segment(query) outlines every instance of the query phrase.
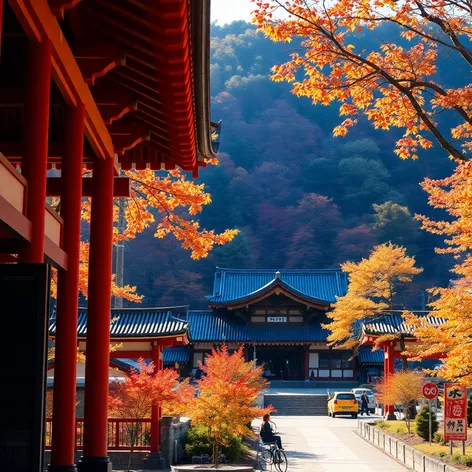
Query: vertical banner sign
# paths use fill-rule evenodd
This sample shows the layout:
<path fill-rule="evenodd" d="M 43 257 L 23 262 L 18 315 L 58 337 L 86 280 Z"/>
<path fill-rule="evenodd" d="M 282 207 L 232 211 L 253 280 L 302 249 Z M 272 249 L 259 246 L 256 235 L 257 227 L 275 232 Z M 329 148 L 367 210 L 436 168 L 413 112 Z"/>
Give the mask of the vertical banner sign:
<path fill-rule="evenodd" d="M 444 399 L 444 441 L 467 441 L 467 392 L 465 387 L 459 384 L 445 384 Z"/>

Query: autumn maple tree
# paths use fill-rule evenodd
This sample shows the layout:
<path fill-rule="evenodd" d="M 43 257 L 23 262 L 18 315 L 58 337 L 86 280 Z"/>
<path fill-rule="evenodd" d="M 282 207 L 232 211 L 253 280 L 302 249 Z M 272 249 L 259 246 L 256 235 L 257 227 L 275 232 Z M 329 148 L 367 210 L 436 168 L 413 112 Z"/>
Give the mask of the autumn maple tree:
<path fill-rule="evenodd" d="M 153 404 L 167 402 L 176 401 L 179 395 L 177 373 L 172 369 L 156 370 L 154 363 L 147 363 L 142 359 L 138 360 L 139 367 L 128 372 L 123 380 L 116 380 L 110 384 L 109 395 L 109 416 L 113 418 L 122 418 L 128 420 L 125 424 L 126 431 L 124 431 L 129 442 L 131 453 L 138 442 L 143 440 L 141 425 L 137 420 L 151 418 Z M 130 454 L 128 470 L 131 462 L 131 454 Z"/>
<path fill-rule="evenodd" d="M 397 405 L 401 407 L 403 414 L 403 418 L 406 424 L 409 434 L 411 431 L 411 420 L 414 419 L 416 411 L 416 403 L 423 398 L 422 388 L 424 383 L 424 379 L 422 375 L 414 371 L 402 370 L 390 375 L 387 381 L 382 381 L 377 384 L 376 388 L 380 402 L 386 405 Z"/>
<path fill-rule="evenodd" d="M 429 203 L 435 208 L 445 210 L 450 217 L 446 220 L 434 220 L 425 216 L 417 216 L 425 230 L 445 237 L 446 247 L 438 248 L 436 252 L 455 255 L 456 263 L 452 270 L 454 278 L 448 287 L 431 289 L 433 301 L 430 305 L 433 310 L 429 316 L 429 321 L 410 314 L 407 319 L 415 329 L 415 334 L 420 342 L 408 349 L 419 357 L 433 357 L 446 354 L 447 356 L 439 373 L 443 377 L 460 381 L 469 386 L 472 381 L 472 214 L 472 161 L 458 165 L 452 176 L 439 180 L 426 179 L 422 185 L 424 189 L 429 195 Z M 437 318 L 441 318 L 443 323 L 437 324 Z"/>
<path fill-rule="evenodd" d="M 124 175 L 130 179 L 131 189 L 129 198 L 116 198 L 114 210 L 115 222 L 113 244 L 117 244 L 134 239 L 138 233 L 142 232 L 149 228 L 154 227 L 154 234 L 156 238 L 163 238 L 171 233 L 180 243 L 183 248 L 189 251 L 191 259 L 199 259 L 207 257 L 209 253 L 215 246 L 222 245 L 232 240 L 239 231 L 230 229 L 218 233 L 201 227 L 195 216 L 202 211 L 203 207 L 211 203 L 211 195 L 205 191 L 205 186 L 188 179 L 180 170 L 164 171 L 156 172 L 149 169 L 125 171 Z M 79 289 L 82 294 L 87 296 L 89 244 L 85 237 L 81 243 L 80 254 L 81 263 L 80 268 Z M 137 294 L 137 287 L 128 285 L 120 287 L 112 280 L 112 295 L 136 302 L 140 302 L 142 297 Z M 91 199 L 83 199 L 82 219 L 87 225 L 90 221 L 91 213 Z M 124 215 L 125 222 L 123 231 L 119 231 L 117 224 L 121 210 Z"/>
<path fill-rule="evenodd" d="M 346 295 L 340 297 L 334 305 L 334 309 L 326 314 L 332 322 L 325 326 L 331 331 L 327 341 L 338 347 L 352 349 L 357 347 L 358 340 L 355 334 L 356 325 L 360 322 L 389 312 L 394 309 L 395 296 L 400 285 L 410 283 L 414 276 L 422 272 L 420 268 L 416 267 L 414 258 L 407 255 L 404 247 L 386 243 L 374 247 L 369 257 L 364 259 L 357 263 L 349 262 L 342 264 L 342 270 L 348 274 L 349 280 L 349 286 Z M 390 334 L 383 336 L 379 336 L 376 340 L 376 346 L 387 340 L 399 337 L 402 344 L 401 334 Z"/>
<path fill-rule="evenodd" d="M 199 395 L 192 402 L 190 410 L 193 423 L 205 426 L 208 430 L 208 438 L 213 448 L 213 463 L 218 467 L 221 446 L 227 445 L 232 437 L 254 436 L 252 430 L 247 426 L 254 419 L 270 411 L 272 408 L 264 409 L 257 407 L 257 399 L 268 385 L 262 375 L 262 367 L 256 367 L 254 361 L 246 362 L 243 355 L 243 346 L 233 353 L 229 352 L 227 346 L 223 344 L 221 348 L 213 349 L 211 354 L 206 357 L 205 364 L 200 365 L 203 372 L 202 378 L 198 382 Z"/>
<path fill-rule="evenodd" d="M 472 38 L 471 16 L 472 8 L 471 0 L 404 0 L 400 1 L 386 0 L 367 1 L 363 0 L 253 0 L 256 6 L 252 21 L 273 41 L 289 42 L 298 38 L 301 46 L 294 49 L 286 63 L 273 66 L 272 80 L 291 82 L 293 93 L 300 97 L 307 97 L 315 104 L 328 105 L 340 103 L 339 113 L 346 119 L 334 129 L 334 136 L 344 136 L 350 127 L 355 126 L 359 115 L 363 115 L 378 129 L 399 128 L 404 134 L 397 142 L 395 152 L 402 158 L 416 158 L 420 149 L 428 149 L 436 142 L 451 156 L 459 161 L 468 159 L 472 150 L 472 85 L 466 82 L 462 87 L 452 88 L 438 82 L 437 61 L 442 54 L 451 57 L 458 63 L 462 61 L 468 71 L 472 63 L 472 50 L 469 43 Z M 401 36 L 396 42 L 382 41 L 379 35 L 373 34 L 369 45 L 356 46 L 356 39 L 361 39 L 365 31 L 377 29 L 383 25 L 393 25 Z M 438 126 L 439 116 L 446 113 L 449 126 Z"/>

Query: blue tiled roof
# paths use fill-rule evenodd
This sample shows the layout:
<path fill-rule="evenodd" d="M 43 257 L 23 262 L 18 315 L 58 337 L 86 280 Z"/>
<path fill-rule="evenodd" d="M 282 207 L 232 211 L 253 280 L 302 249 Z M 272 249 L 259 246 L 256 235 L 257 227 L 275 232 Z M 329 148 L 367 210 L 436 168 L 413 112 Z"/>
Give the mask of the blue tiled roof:
<path fill-rule="evenodd" d="M 218 268 L 215 274 L 213 294 L 205 298 L 212 304 L 226 304 L 241 301 L 253 297 L 277 284 L 279 284 L 303 298 L 327 304 L 334 303 L 337 297 L 345 295 L 347 288 L 347 275 L 338 269 L 308 270 L 256 270 L 234 269 L 222 269 Z"/>
<path fill-rule="evenodd" d="M 383 349 L 372 350 L 371 348 L 361 348 L 359 352 L 358 359 L 361 364 L 382 364 L 383 366 L 384 360 L 384 353 Z"/>
<path fill-rule="evenodd" d="M 187 315 L 187 319 L 190 325 L 190 337 L 193 342 L 285 342 L 289 343 L 294 342 L 322 342 L 326 340 L 329 333 L 321 327 L 321 323 L 325 323 L 325 319 L 314 319 L 309 324 L 279 323 L 267 323 L 255 324 L 247 323 L 233 313 L 204 311 L 189 311 Z"/>
<path fill-rule="evenodd" d="M 177 362 L 181 364 L 188 363 L 190 354 L 188 347 L 175 347 L 173 348 L 164 348 L 163 353 L 163 359 L 164 363 L 173 363 Z"/>
<path fill-rule="evenodd" d="M 384 334 L 403 334 L 407 336 L 411 336 L 414 328 L 405 324 L 402 314 L 398 313 L 391 313 L 389 314 L 383 315 L 373 319 L 362 322 L 362 331 L 367 334 L 379 335 Z M 444 323 L 445 319 L 429 316 L 423 316 L 423 322 L 434 325 L 440 325 Z"/>
<path fill-rule="evenodd" d="M 190 356 L 190 352 L 188 348 L 184 347 L 176 347 L 172 348 L 164 348 L 163 353 L 163 360 L 164 364 L 174 364 L 177 362 L 180 364 L 184 364 L 188 363 Z M 139 364 L 136 359 L 121 358 L 119 359 L 111 359 L 111 363 L 129 369 L 133 368 L 139 371 Z M 150 363 L 151 359 L 145 359 L 146 363 Z"/>
<path fill-rule="evenodd" d="M 110 329 L 110 337 L 115 338 L 140 337 L 152 337 L 167 336 L 185 334 L 188 330 L 188 322 L 173 316 L 179 314 L 185 314 L 189 307 L 185 306 L 183 307 L 161 308 L 146 308 L 138 309 L 134 308 L 126 309 L 111 309 L 111 316 L 112 321 Z M 79 337 L 85 337 L 87 332 L 87 311 L 83 308 L 79 308 L 77 333 Z M 56 332 L 56 320 L 54 317 L 50 322 L 49 334 L 54 336 Z"/>

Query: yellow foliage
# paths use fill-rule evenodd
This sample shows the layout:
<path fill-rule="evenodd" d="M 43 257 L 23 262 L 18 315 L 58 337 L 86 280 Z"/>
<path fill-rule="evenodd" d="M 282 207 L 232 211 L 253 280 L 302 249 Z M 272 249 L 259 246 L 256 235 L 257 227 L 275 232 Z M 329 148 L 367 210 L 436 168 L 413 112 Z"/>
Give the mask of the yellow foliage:
<path fill-rule="evenodd" d="M 376 389 L 379 394 L 378 396 L 381 403 L 385 405 L 396 405 L 401 407 L 403 411 L 406 424 L 410 433 L 410 419 L 407 411 L 416 404 L 416 402 L 423 398 L 422 389 L 424 382 L 424 377 L 417 372 L 408 370 L 402 370 L 390 375 L 386 382 L 385 379 L 376 385 Z"/>
<path fill-rule="evenodd" d="M 389 243 L 375 246 L 369 257 L 358 262 L 346 262 L 341 267 L 349 275 L 349 287 L 346 295 L 338 299 L 333 310 L 326 315 L 333 321 L 325 326 L 332 332 L 327 339 L 332 344 L 340 347 L 352 349 L 357 345 L 358 341 L 355 337 L 355 328 L 357 323 L 368 318 L 380 315 L 385 311 L 392 308 L 396 288 L 398 284 L 411 282 L 414 276 L 422 272 L 422 269 L 415 267 L 415 258 L 407 256 L 405 248 Z"/>
<path fill-rule="evenodd" d="M 415 328 L 415 334 L 420 342 L 410 349 L 418 358 L 444 354 L 448 355 L 438 375 L 470 385 L 472 381 L 472 257 L 470 252 L 472 248 L 472 161 L 457 166 L 453 175 L 441 180 L 426 179 L 422 185 L 429 195 L 429 203 L 435 208 L 443 209 L 452 217 L 446 221 L 436 221 L 421 215 L 417 216 L 426 231 L 445 236 L 448 247 L 436 250 L 440 253 L 452 253 L 458 261 L 452 270 L 456 277 L 449 287 L 432 289 L 431 293 L 435 300 L 430 304 L 433 310 L 431 316 L 442 318 L 447 322 L 438 326 L 432 324 L 420 323 L 417 317 L 410 314 L 409 321 Z"/>

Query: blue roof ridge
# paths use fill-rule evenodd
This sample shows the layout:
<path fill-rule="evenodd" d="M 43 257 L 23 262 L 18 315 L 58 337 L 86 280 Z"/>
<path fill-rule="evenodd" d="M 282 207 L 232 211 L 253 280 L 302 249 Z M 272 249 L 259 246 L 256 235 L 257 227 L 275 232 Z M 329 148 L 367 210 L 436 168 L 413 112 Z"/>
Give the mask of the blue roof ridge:
<path fill-rule="evenodd" d="M 139 307 L 133 308 L 135 307 L 117 308 L 111 308 L 111 312 L 126 312 L 124 313 L 133 312 L 145 312 L 143 311 L 152 312 L 170 312 L 174 311 L 178 309 L 184 309 L 189 310 L 190 305 L 180 305 L 182 306 L 160 307 Z M 88 308 L 79 306 L 77 311 L 87 312 Z"/>
<path fill-rule="evenodd" d="M 285 273 L 301 273 L 299 274 L 308 273 L 314 273 L 333 272 L 344 273 L 341 268 L 334 268 L 312 269 L 279 269 L 281 268 L 275 269 L 251 269 L 229 268 L 221 268 L 217 266 L 216 269 L 217 271 L 226 272 L 235 272 L 258 273 L 274 273 L 278 272 Z"/>
<path fill-rule="evenodd" d="M 272 287 L 279 285 L 287 289 L 297 295 L 303 298 L 313 301 L 319 302 L 330 305 L 330 301 L 318 298 L 312 297 L 300 291 L 281 279 L 276 277 L 269 282 L 263 286 L 256 290 L 247 294 L 242 297 L 232 299 L 231 302 L 233 303 L 242 301 L 248 299 L 252 298 L 258 294 L 263 293 Z"/>

